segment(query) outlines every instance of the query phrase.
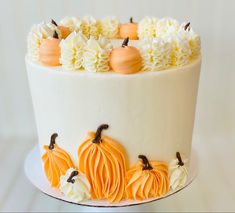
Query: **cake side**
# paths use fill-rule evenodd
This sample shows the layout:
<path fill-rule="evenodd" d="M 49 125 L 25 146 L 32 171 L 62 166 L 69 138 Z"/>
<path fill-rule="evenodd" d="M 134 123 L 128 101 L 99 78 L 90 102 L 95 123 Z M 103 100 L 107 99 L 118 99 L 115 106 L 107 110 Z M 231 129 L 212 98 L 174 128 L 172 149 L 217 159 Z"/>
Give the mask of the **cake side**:
<path fill-rule="evenodd" d="M 153 159 L 157 158 L 169 162 L 174 156 L 176 150 L 180 150 L 183 155 L 189 159 L 197 93 L 198 81 L 199 77 L 201 60 L 199 58 L 187 66 L 163 72 L 140 73 L 128 76 L 121 76 L 115 73 L 107 75 L 103 74 L 97 75 L 92 75 L 91 73 L 57 72 L 32 63 L 26 60 L 31 92 L 32 94 L 39 137 L 40 147 L 43 153 L 43 146 L 53 132 L 59 132 L 60 136 L 57 143 L 70 153 L 74 161 L 78 163 L 77 149 L 79 145 L 86 137 L 86 133 L 90 130 L 94 130 L 99 124 L 104 123 L 110 124 L 109 135 L 121 142 L 126 149 L 131 166 L 136 162 L 136 156 L 144 152 Z"/>

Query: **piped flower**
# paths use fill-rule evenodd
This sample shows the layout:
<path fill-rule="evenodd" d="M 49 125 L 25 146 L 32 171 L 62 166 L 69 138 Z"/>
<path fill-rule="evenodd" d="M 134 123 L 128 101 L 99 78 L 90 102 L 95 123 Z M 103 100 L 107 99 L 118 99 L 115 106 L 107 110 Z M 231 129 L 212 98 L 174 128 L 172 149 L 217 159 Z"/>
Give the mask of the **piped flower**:
<path fill-rule="evenodd" d="M 156 37 L 156 30 L 157 18 L 153 17 L 146 17 L 144 18 L 139 22 L 138 27 L 138 37 L 141 39 L 148 38 L 152 38 Z"/>
<path fill-rule="evenodd" d="M 68 16 L 64 18 L 60 21 L 60 25 L 65 26 L 69 28 L 71 32 L 76 31 L 74 32 L 78 32 L 82 31 L 81 24 L 82 26 L 82 20 L 80 18 L 76 17 L 68 17 Z"/>
<path fill-rule="evenodd" d="M 191 52 L 191 58 L 195 58 L 200 55 L 201 47 L 201 43 L 200 36 L 194 32 L 190 24 L 190 22 L 186 23 L 182 23 L 180 27 L 179 33 L 182 34 L 182 37 L 187 40 L 188 40 L 190 46 Z"/>
<path fill-rule="evenodd" d="M 154 38 L 152 39 L 145 39 L 141 41 L 140 50 L 141 48 L 141 53 L 143 60 L 143 71 L 154 71 L 163 70 L 169 67 L 171 63 L 171 60 L 172 46 L 171 42 L 165 41 L 164 39 Z"/>
<path fill-rule="evenodd" d="M 87 41 L 87 45 L 85 47 L 85 52 L 83 56 L 83 65 L 86 71 L 91 72 L 106 72 L 110 70 L 109 63 L 109 56 L 112 49 L 112 47 L 111 43 L 107 40 L 100 36 L 98 40 L 93 39 L 95 38 L 91 38 Z"/>
<path fill-rule="evenodd" d="M 100 34 L 99 23 L 96 19 L 91 16 L 87 16 L 82 19 L 81 28 L 82 28 L 82 32 L 88 39 L 92 37 L 96 39 L 98 39 Z"/>
<path fill-rule="evenodd" d="M 60 61 L 63 67 L 64 67 L 69 70 L 78 70 L 82 69 L 83 61 L 84 48 L 85 48 L 87 40 L 85 36 L 81 33 L 72 32 L 65 40 L 62 40 L 60 44 L 61 50 L 61 56 Z"/>
<path fill-rule="evenodd" d="M 90 199 L 90 186 L 89 182 L 84 174 L 80 172 L 73 168 L 69 168 L 66 173 L 65 175 L 60 177 L 60 190 L 65 196 L 67 198 L 73 202 L 75 202 L 77 203 L 81 201 Z"/>
<path fill-rule="evenodd" d="M 186 183 L 188 174 L 187 169 L 185 166 L 185 163 L 188 161 L 186 160 L 183 161 L 179 152 L 177 152 L 176 155 L 176 159 L 172 160 L 169 166 L 170 176 L 170 187 L 172 190 L 176 190 L 183 187 L 185 184 Z"/>
<path fill-rule="evenodd" d="M 159 197 L 165 195 L 169 190 L 168 167 L 164 162 L 156 161 L 149 161 L 146 156 L 142 155 L 138 155 L 139 159 L 142 159 L 134 167 L 127 172 L 127 176 L 126 181 L 127 181 L 126 190 L 126 195 L 128 199 L 141 200 L 157 197 Z"/>
<path fill-rule="evenodd" d="M 102 19 L 101 18 L 100 25 L 101 33 L 104 38 L 111 39 L 117 38 L 119 30 L 120 23 L 118 19 L 115 17 L 106 17 Z"/>
<path fill-rule="evenodd" d="M 32 61 L 39 61 L 39 49 L 41 45 L 42 42 L 46 39 L 53 36 L 54 30 L 55 32 L 55 27 L 53 27 L 53 25 L 44 22 L 33 26 L 30 31 L 28 35 L 27 41 L 28 51 L 28 55 Z"/>
<path fill-rule="evenodd" d="M 156 29 L 155 27 L 156 32 L 155 32 L 157 37 L 163 37 L 169 34 L 171 34 L 177 32 L 180 26 L 177 20 L 170 18 L 161 18 L 163 19 L 159 19 L 156 25 Z"/>

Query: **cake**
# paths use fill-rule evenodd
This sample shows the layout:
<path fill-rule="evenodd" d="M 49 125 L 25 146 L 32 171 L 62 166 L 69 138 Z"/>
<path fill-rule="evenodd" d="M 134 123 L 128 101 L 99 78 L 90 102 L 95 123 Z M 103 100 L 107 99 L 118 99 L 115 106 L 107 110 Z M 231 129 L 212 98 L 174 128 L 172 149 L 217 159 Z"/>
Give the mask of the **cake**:
<path fill-rule="evenodd" d="M 165 196 L 168 192 L 178 190 L 185 185 L 190 164 L 191 146 L 201 62 L 200 47 L 200 38 L 193 30 L 189 22 L 180 24 L 175 19 L 167 18 L 144 17 L 138 24 L 131 18 L 129 23 L 121 24 L 116 17 L 107 17 L 97 20 L 92 17 L 66 17 L 59 22 L 53 21 L 34 25 L 28 35 L 28 51 L 25 58 L 34 109 L 43 169 L 50 185 L 63 193 L 66 198 L 74 202 L 78 202 L 89 199 L 94 200 L 107 200 L 111 203 L 118 203 L 125 199 L 134 200 L 143 200 Z"/>

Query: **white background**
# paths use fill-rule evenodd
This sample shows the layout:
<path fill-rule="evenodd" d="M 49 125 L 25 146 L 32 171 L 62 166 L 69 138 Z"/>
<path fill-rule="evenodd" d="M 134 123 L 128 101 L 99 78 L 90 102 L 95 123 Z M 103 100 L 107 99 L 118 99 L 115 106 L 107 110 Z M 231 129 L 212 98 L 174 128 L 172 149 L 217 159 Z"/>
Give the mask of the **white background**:
<path fill-rule="evenodd" d="M 58 20 L 66 15 L 74 15 L 78 16 L 91 15 L 98 18 L 108 15 L 116 15 L 123 22 L 128 20 L 131 15 L 137 21 L 146 15 L 151 15 L 159 17 L 170 16 L 182 21 L 190 21 L 195 31 L 201 35 L 203 60 L 199 91 L 193 144 L 200 154 L 201 166 L 199 177 L 191 187 L 174 197 L 152 205 L 155 210 L 178 211 L 221 211 L 226 210 L 235 211 L 235 165 L 234 161 L 235 153 L 235 43 L 235 11 L 235 0 L 97 0 L 0 0 L 0 108 L 0 183 L 5 186 L 0 186 L 0 210 L 80 210 L 69 205 L 65 205 L 46 197 L 42 195 L 31 186 L 24 177 L 22 168 L 23 160 L 28 150 L 32 147 L 36 140 L 36 131 L 30 94 L 28 86 L 24 60 L 24 56 L 26 52 L 26 37 L 31 26 L 43 20 L 48 21 L 52 18 Z M 26 191 L 22 197 L 22 191 Z"/>

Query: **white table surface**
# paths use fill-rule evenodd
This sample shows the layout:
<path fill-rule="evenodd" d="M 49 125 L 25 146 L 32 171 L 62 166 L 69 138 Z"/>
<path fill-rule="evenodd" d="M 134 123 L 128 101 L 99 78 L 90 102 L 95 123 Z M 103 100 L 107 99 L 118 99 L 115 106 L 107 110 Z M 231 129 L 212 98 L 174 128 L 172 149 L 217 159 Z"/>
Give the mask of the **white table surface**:
<path fill-rule="evenodd" d="M 234 155 L 235 145 L 230 137 L 226 136 L 220 138 L 216 137 L 215 138 L 195 135 L 194 140 L 194 147 L 198 152 L 200 160 L 200 169 L 198 177 L 189 187 L 177 194 L 169 198 L 153 203 L 142 206 L 134 207 L 128 210 L 135 211 L 214 211 L 235 211 L 235 185 L 234 183 L 235 177 Z M 5 140 L 5 143 L 0 143 L 0 171 L 5 171 L 0 176 L 1 189 L 0 192 L 0 211 L 80 211 L 126 211 L 129 209 L 96 209 L 81 207 L 59 201 L 49 197 L 43 194 L 30 184 L 24 174 L 23 165 L 27 153 L 34 145 L 34 139 L 26 138 L 13 138 Z M 226 152 L 222 151 L 226 146 Z M 209 145 L 213 143 L 213 146 Z"/>

